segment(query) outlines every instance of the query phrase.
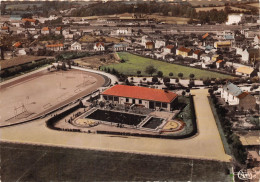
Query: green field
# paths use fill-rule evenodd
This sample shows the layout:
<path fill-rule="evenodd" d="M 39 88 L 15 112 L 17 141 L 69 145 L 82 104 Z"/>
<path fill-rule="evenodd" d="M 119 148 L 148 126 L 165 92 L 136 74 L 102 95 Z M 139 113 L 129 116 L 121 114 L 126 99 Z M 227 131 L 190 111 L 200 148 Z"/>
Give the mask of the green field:
<path fill-rule="evenodd" d="M 140 70 L 142 76 L 151 76 L 145 73 L 145 68 L 149 65 L 153 65 L 157 70 L 158 71 L 162 71 L 164 76 L 168 76 L 171 71 L 174 74 L 173 77 L 177 77 L 179 73 L 183 73 L 183 78 L 189 78 L 189 74 L 194 74 L 196 79 L 200 79 L 200 78 L 204 79 L 211 78 L 222 78 L 220 79 L 228 78 L 232 78 L 231 76 L 214 72 L 192 68 L 184 66 L 173 64 L 168 63 L 152 59 L 134 55 L 126 52 L 120 52 L 118 54 L 120 58 L 126 60 L 126 62 L 117 64 L 113 64 L 101 67 L 101 69 L 107 68 L 114 69 L 126 75 L 137 75 L 137 71 Z"/>

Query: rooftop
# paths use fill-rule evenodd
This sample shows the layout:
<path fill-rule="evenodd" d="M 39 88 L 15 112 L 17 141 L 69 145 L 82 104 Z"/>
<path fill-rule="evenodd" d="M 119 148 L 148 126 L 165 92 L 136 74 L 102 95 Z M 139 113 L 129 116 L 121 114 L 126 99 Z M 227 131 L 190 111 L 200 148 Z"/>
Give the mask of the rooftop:
<path fill-rule="evenodd" d="M 48 44 L 50 45 L 46 45 L 46 47 L 63 47 L 63 44 Z"/>
<path fill-rule="evenodd" d="M 192 50 L 184 47 L 180 47 L 178 50 L 183 52 L 187 52 L 187 53 L 191 51 Z"/>
<path fill-rule="evenodd" d="M 237 86 L 234 84 L 230 82 L 227 83 L 227 84 L 223 86 L 223 89 L 232 95 L 237 97 L 238 96 L 243 93 L 241 89 Z"/>
<path fill-rule="evenodd" d="M 156 101 L 168 103 L 172 102 L 178 96 L 176 93 L 159 89 L 155 89 L 144 87 L 134 86 L 120 85 L 116 85 L 108 89 L 101 94 L 106 95 L 111 95 L 115 96 L 132 98 L 146 100 Z"/>
<path fill-rule="evenodd" d="M 254 70 L 255 69 L 248 67 L 244 66 L 240 66 L 242 67 L 237 68 L 236 72 L 248 74 L 251 74 Z"/>

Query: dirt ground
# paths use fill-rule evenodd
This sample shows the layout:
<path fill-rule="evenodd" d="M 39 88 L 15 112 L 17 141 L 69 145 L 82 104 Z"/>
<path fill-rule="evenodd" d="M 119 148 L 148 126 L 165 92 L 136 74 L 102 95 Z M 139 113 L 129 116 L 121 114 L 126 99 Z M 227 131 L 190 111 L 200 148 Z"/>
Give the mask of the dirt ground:
<path fill-rule="evenodd" d="M 86 57 L 74 60 L 76 64 L 77 63 L 81 65 L 92 69 L 96 68 L 96 69 L 100 67 L 98 66 L 101 66 L 115 63 L 119 63 L 116 59 L 114 55 L 115 54 L 108 54 L 104 55 L 99 55 L 88 57 Z M 106 61 L 100 61 L 100 59 L 103 59 L 101 58 L 105 58 Z"/>
<path fill-rule="evenodd" d="M 58 107 L 70 102 L 91 92 L 103 85 L 105 81 L 103 77 L 99 75 L 92 73 L 75 70 L 64 71 L 54 72 L 48 72 L 45 70 L 35 74 L 27 76 L 9 83 L 2 85 L 0 91 L 0 114 L 1 118 L 0 126 L 23 121 L 35 117 L 40 114 L 45 112 L 50 111 Z"/>

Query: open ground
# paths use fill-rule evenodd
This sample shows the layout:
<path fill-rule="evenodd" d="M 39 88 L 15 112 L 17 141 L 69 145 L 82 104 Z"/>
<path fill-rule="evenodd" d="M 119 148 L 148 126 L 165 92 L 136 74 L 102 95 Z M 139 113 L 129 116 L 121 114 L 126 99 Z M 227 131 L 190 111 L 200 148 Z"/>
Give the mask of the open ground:
<path fill-rule="evenodd" d="M 15 79 L 14 81 L 10 81 L 1 85 L 0 94 L 0 113 L 1 119 L 0 126 L 11 124 L 24 121 L 41 115 L 59 107 L 85 95 L 95 90 L 100 87 L 105 83 L 105 79 L 101 76 L 93 73 L 82 71 L 72 69 L 68 71 L 49 72 L 46 70 L 41 71 L 19 79 Z"/>
<path fill-rule="evenodd" d="M 169 181 L 220 181 L 224 182 L 232 179 L 226 172 L 230 165 L 224 162 L 199 160 L 181 158 L 163 157 L 156 156 L 108 152 L 74 149 L 29 145 L 0 143 L 1 159 L 1 180 L 4 181 L 108 181 L 152 181 L 156 180 Z"/>
<path fill-rule="evenodd" d="M 145 68 L 149 65 L 153 65 L 156 69 L 157 67 L 157 71 L 162 71 L 164 76 L 168 76 L 171 71 L 174 75 L 174 77 L 177 77 L 178 73 L 183 73 L 183 78 L 189 78 L 189 74 L 194 74 L 196 79 L 200 79 L 200 78 L 204 79 L 211 78 L 231 78 L 231 76 L 214 72 L 183 66 L 175 64 L 172 64 L 156 60 L 135 55 L 125 52 L 120 52 L 117 54 L 121 57 L 119 58 L 126 60 L 126 62 L 117 64 L 112 64 L 104 67 L 107 67 L 111 69 L 113 68 L 120 72 L 121 73 L 128 75 L 137 75 L 137 71 L 140 70 L 142 75 L 145 76 L 151 76 L 145 73 Z"/>
<path fill-rule="evenodd" d="M 224 149 L 208 100 L 208 89 L 201 89 L 199 90 L 192 90 L 191 92 L 194 96 L 195 111 L 196 113 L 198 130 L 198 134 L 192 138 L 176 140 L 157 139 L 141 137 L 129 137 L 125 136 L 123 137 L 111 135 L 90 134 L 77 132 L 71 132 L 52 130 L 47 128 L 45 122 L 47 118 L 10 127 L 0 128 L 1 136 L 1 142 L 7 142 L 26 143 L 53 146 L 59 146 L 71 148 L 92 149 L 104 151 L 113 151 L 131 153 L 147 154 L 152 155 L 178 157 L 214 160 L 229 162 L 231 157 L 225 153 Z"/>

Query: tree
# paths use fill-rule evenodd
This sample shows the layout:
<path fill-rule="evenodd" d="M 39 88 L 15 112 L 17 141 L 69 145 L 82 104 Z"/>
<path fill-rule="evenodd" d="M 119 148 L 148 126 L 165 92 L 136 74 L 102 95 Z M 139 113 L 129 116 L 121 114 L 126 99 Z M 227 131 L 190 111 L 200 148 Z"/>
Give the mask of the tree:
<path fill-rule="evenodd" d="M 184 97 L 186 93 L 185 91 L 182 91 L 182 96 Z"/>
<path fill-rule="evenodd" d="M 158 71 L 157 74 L 157 76 L 161 78 L 162 76 L 163 78 L 163 72 L 162 71 Z"/>
<path fill-rule="evenodd" d="M 181 78 L 183 77 L 183 73 L 178 73 L 178 77 Z"/>
<path fill-rule="evenodd" d="M 196 76 L 193 74 L 191 74 L 189 75 L 190 79 L 192 79 Z"/>
<path fill-rule="evenodd" d="M 172 71 L 171 73 L 170 71 L 169 76 L 172 77 L 173 75 Z"/>
<path fill-rule="evenodd" d="M 158 70 L 152 65 L 150 65 L 146 67 L 145 72 L 146 73 L 152 76 L 152 74 L 156 72 Z"/>
<path fill-rule="evenodd" d="M 156 83 L 156 82 L 160 81 L 157 79 L 159 78 L 155 76 L 152 78 L 152 82 Z"/>
<path fill-rule="evenodd" d="M 170 78 L 168 77 L 164 77 L 163 80 L 164 84 L 165 83 L 169 82 L 168 83 L 170 82 Z"/>
<path fill-rule="evenodd" d="M 141 75 L 141 71 L 139 69 L 137 72 L 138 77 L 139 76 Z"/>

